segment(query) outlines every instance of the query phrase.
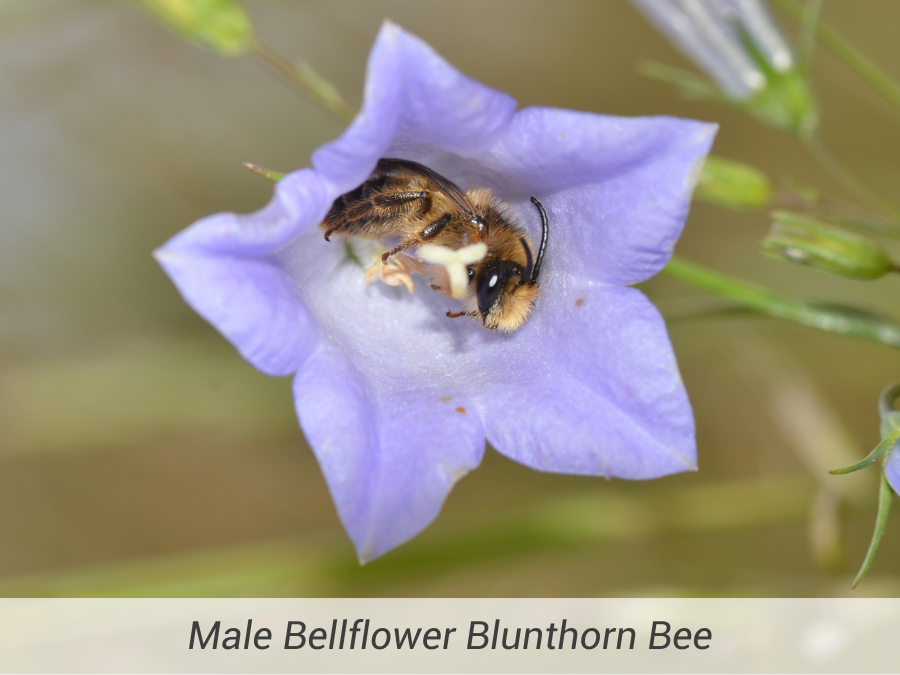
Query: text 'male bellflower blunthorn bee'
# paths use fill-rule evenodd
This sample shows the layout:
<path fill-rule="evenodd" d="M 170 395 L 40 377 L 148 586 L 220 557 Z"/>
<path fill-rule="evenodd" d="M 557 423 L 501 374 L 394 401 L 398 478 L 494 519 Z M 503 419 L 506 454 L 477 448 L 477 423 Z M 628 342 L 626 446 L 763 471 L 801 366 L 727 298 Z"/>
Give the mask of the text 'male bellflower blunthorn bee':
<path fill-rule="evenodd" d="M 300 423 L 322 469 L 340 517 L 364 562 L 414 537 L 435 518 L 454 483 L 481 462 L 486 440 L 502 454 L 537 470 L 644 480 L 697 468 L 693 417 L 661 316 L 641 292 L 629 286 L 653 276 L 666 264 L 685 221 L 697 173 L 715 135 L 716 125 L 666 117 L 625 118 L 539 107 L 517 110 L 514 99 L 460 74 L 421 40 L 386 22 L 370 54 L 363 108 L 343 135 L 314 152 L 311 166 L 283 177 L 267 207 L 250 215 L 225 213 L 204 218 L 163 245 L 155 255 L 189 304 L 221 332 L 253 366 L 270 375 L 294 375 L 294 399 Z M 351 225 L 354 195 L 384 195 L 404 217 L 396 221 Z M 443 276 L 435 250 L 461 256 L 470 278 L 459 294 L 448 291 L 451 264 Z M 424 273 L 428 283 L 412 294 L 390 283 L 412 286 L 411 273 Z M 398 178 L 391 191 L 373 191 L 380 175 Z M 327 242 L 319 225 L 350 238 Z M 474 315 L 474 320 L 448 320 L 449 313 Z M 374 274 L 389 282 L 368 284 Z"/>

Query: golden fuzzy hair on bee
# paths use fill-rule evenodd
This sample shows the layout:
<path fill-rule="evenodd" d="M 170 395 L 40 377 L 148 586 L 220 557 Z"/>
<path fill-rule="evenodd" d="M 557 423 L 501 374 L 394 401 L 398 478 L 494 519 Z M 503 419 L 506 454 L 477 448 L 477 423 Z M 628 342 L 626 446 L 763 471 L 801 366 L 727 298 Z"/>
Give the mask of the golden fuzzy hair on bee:
<path fill-rule="evenodd" d="M 393 258 L 399 263 L 403 251 L 417 248 L 426 243 L 457 250 L 479 243 L 486 244 L 486 256 L 468 267 L 469 282 L 462 312 L 447 312 L 448 317 L 470 316 L 477 319 L 487 328 L 509 333 L 520 328 L 532 312 L 539 290 L 538 277 L 548 237 L 547 216 L 541 203 L 532 196 L 532 203 L 538 208 L 542 222 L 542 240 L 536 253 L 531 238 L 517 223 L 516 213 L 486 189 L 462 190 L 459 186 L 429 168 L 410 160 L 385 158 L 380 160 L 369 178 L 357 188 L 337 198 L 320 226 L 327 241 L 332 234 L 362 237 L 397 244 L 381 256 L 381 263 L 387 267 Z M 422 274 L 426 267 L 409 262 L 382 269 L 380 264 L 367 270 L 367 280 L 377 276 L 390 285 L 402 283 L 413 291 L 409 270 Z M 449 296 L 451 291 L 440 275 L 434 275 L 431 287 Z"/>
<path fill-rule="evenodd" d="M 497 301 L 482 318 L 484 327 L 506 333 L 514 332 L 520 328 L 530 316 L 534 308 L 534 304 L 539 294 L 539 286 L 535 283 L 518 284 L 512 279 L 507 282 L 506 291 L 500 295 Z M 472 316 L 479 317 L 478 305 L 474 288 L 471 288 L 464 303 L 465 313 Z"/>

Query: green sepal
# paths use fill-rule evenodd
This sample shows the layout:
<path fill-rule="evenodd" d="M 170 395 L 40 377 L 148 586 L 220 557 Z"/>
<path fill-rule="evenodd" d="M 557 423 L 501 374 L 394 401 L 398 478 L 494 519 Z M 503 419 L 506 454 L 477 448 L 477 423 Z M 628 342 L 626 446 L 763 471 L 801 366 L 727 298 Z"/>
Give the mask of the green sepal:
<path fill-rule="evenodd" d="M 746 100 L 733 102 L 739 107 L 761 121 L 777 129 L 803 137 L 809 136 L 818 126 L 818 114 L 816 102 L 804 72 L 796 67 L 783 73 L 774 72 L 765 65 L 764 70 L 767 81 L 767 85 L 755 95 Z"/>
<path fill-rule="evenodd" d="M 860 569 L 852 584 L 854 590 L 867 574 L 873 562 L 885 530 L 892 499 L 894 493 L 887 481 L 886 476 L 882 473 L 880 484 L 878 504 L 878 509 L 875 527 L 868 551 Z"/>
<path fill-rule="evenodd" d="M 275 182 L 276 182 L 282 178 L 287 174 L 264 168 L 256 164 L 248 163 L 243 163 L 243 166 L 251 172 Z"/>
<path fill-rule="evenodd" d="M 900 438 L 900 429 L 897 429 L 878 444 L 874 450 L 864 459 L 850 466 L 833 470 L 828 473 L 835 475 L 842 475 L 858 471 L 870 465 L 883 456 L 896 445 Z"/>

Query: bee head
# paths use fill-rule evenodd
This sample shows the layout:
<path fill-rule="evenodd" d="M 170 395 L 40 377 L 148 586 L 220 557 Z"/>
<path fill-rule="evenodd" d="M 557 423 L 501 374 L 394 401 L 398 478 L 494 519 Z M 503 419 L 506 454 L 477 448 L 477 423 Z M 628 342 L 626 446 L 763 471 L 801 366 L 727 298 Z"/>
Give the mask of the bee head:
<path fill-rule="evenodd" d="M 517 330 L 530 314 L 538 292 L 538 285 L 526 277 L 526 271 L 516 263 L 509 261 L 496 261 L 482 266 L 475 275 L 475 295 L 479 313 L 485 326 L 491 329 L 496 329 L 504 332 Z"/>
<path fill-rule="evenodd" d="M 511 260 L 495 260 L 486 262 L 476 268 L 470 268 L 470 274 L 474 276 L 475 298 L 478 310 L 485 327 L 505 332 L 515 331 L 523 324 L 530 314 L 538 294 L 538 279 L 548 238 L 549 228 L 546 212 L 540 201 L 532 196 L 531 200 L 538 210 L 542 221 L 542 237 L 536 261 L 533 259 L 531 249 L 527 240 L 523 237 L 518 238 L 525 256 L 525 267 Z"/>

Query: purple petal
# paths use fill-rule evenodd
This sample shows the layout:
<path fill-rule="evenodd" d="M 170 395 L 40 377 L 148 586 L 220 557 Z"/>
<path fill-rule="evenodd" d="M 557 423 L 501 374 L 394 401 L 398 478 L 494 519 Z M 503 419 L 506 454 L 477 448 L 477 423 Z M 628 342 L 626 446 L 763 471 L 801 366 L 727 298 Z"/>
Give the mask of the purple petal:
<path fill-rule="evenodd" d="M 560 302 L 542 302 L 542 318 L 533 325 L 540 334 L 543 353 L 520 361 L 515 370 L 479 399 L 484 411 L 487 439 L 499 452 L 537 470 L 638 479 L 647 479 L 697 468 L 692 413 L 665 330 L 664 322 L 652 304 L 636 289 L 607 287 L 573 280 L 562 291 Z"/>
<path fill-rule="evenodd" d="M 545 108 L 526 108 L 517 114 L 503 139 L 482 161 L 486 166 L 503 175 L 516 192 L 533 194 L 543 201 L 554 222 L 567 224 L 551 231 L 551 245 L 562 259 L 581 262 L 578 271 L 598 281 L 620 285 L 634 284 L 655 275 L 669 259 L 686 219 L 695 182 L 718 125 L 666 117 L 624 118 Z"/>
<path fill-rule="evenodd" d="M 267 374 L 281 376 L 295 373 L 318 341 L 318 332 L 315 321 L 295 292 L 287 275 L 271 255 L 300 233 L 317 225 L 335 197 L 311 170 L 304 170 L 287 177 L 277 184 L 276 196 L 265 209 L 251 215 L 219 214 L 199 221 L 157 250 L 155 256 L 190 305 L 225 336 L 253 366 Z"/>
<path fill-rule="evenodd" d="M 353 189 L 366 179 L 380 158 L 388 155 L 389 148 L 412 144 L 437 147 L 460 155 L 470 155 L 483 151 L 498 141 L 515 113 L 516 101 L 506 94 L 488 87 L 461 74 L 424 42 L 390 22 L 384 22 L 369 58 L 363 109 L 345 133 L 335 141 L 324 146 L 313 154 L 312 161 L 316 170 L 336 186 L 338 195 Z"/>
<path fill-rule="evenodd" d="M 884 469 L 886 479 L 896 494 L 900 495 L 900 451 L 898 451 L 898 445 L 895 445 L 893 449 L 889 450 L 888 454 L 885 460 Z"/>
<path fill-rule="evenodd" d="M 424 380 L 417 389 L 387 382 L 367 383 L 341 353 L 334 348 L 322 345 L 306 362 L 294 381 L 295 402 L 302 427 L 323 471 L 342 522 L 354 542 L 360 561 L 367 562 L 415 536 L 434 520 L 454 483 L 480 463 L 484 448 L 484 432 L 473 405 L 463 397 L 442 398 Z"/>

